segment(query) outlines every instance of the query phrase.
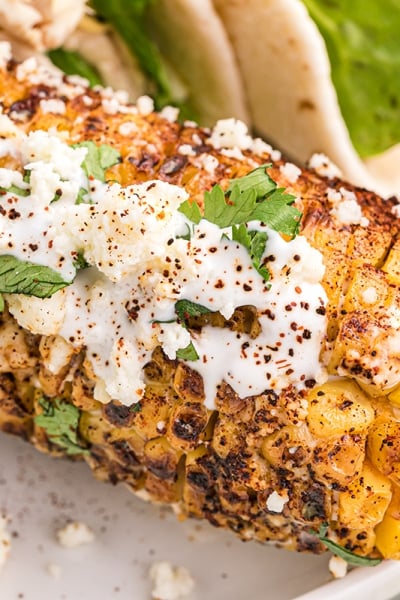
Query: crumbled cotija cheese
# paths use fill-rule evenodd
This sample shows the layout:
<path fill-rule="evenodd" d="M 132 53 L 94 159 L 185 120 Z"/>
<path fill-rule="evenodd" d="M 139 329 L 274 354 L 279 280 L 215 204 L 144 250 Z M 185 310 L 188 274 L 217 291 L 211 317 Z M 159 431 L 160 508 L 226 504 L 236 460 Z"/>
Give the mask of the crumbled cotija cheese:
<path fill-rule="evenodd" d="M 341 177 L 341 172 L 337 166 L 325 155 L 321 153 L 314 153 L 308 163 L 308 166 L 316 171 L 319 175 L 324 176 L 330 178 Z"/>
<path fill-rule="evenodd" d="M 66 110 L 66 106 L 64 101 L 60 99 L 40 99 L 40 108 L 43 113 L 65 114 Z"/>
<path fill-rule="evenodd" d="M 77 521 L 69 523 L 57 531 L 56 534 L 57 539 L 60 545 L 66 548 L 72 548 L 93 542 L 95 537 L 93 531 L 85 523 Z"/>
<path fill-rule="evenodd" d="M 253 141 L 250 135 L 248 135 L 248 129 L 245 123 L 239 120 L 233 118 L 218 120 L 217 122 L 208 141 L 215 149 L 235 149 L 243 150 L 251 148 Z"/>
<path fill-rule="evenodd" d="M 378 293 L 375 287 L 369 287 L 362 292 L 362 297 L 363 301 L 367 304 L 375 304 L 378 298 Z"/>
<path fill-rule="evenodd" d="M 136 102 L 136 106 L 138 111 L 140 115 L 146 116 L 148 115 L 154 111 L 154 102 L 152 98 L 146 95 L 143 95 L 138 98 Z"/>
<path fill-rule="evenodd" d="M 335 200 L 333 200 L 334 205 L 330 212 L 339 221 L 344 224 L 349 224 L 360 225 L 363 227 L 367 227 L 369 223 L 368 218 L 364 217 L 362 211 L 361 207 L 358 203 L 355 194 L 351 191 L 341 187 L 339 191 L 340 195 L 339 200 L 335 194 Z M 333 195 L 328 193 L 328 199 L 334 197 Z"/>
<path fill-rule="evenodd" d="M 342 578 L 347 574 L 348 567 L 348 563 L 342 558 L 335 555 L 330 558 L 329 563 L 329 570 L 335 579 Z"/>
<path fill-rule="evenodd" d="M 288 182 L 293 184 L 297 182 L 298 179 L 301 174 L 301 169 L 299 168 L 295 165 L 292 163 L 288 162 L 280 166 L 280 171 L 282 175 L 286 178 Z"/>
<path fill-rule="evenodd" d="M 150 569 L 149 573 L 150 577 L 154 584 L 152 591 L 152 598 L 159 600 L 179 600 L 191 593 L 194 588 L 194 581 L 187 569 L 181 566 L 175 567 L 166 561 L 162 561 L 153 564 Z"/>
<path fill-rule="evenodd" d="M 266 506 L 269 511 L 277 513 L 281 513 L 285 505 L 289 499 L 287 493 L 280 495 L 278 492 L 274 491 L 267 497 Z"/>

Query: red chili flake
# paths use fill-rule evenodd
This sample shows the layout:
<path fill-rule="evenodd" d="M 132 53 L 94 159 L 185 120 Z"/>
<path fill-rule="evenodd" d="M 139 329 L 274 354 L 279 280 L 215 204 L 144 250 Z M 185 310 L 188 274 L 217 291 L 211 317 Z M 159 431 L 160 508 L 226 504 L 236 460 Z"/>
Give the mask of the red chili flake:
<path fill-rule="evenodd" d="M 293 331 L 297 331 L 298 327 L 298 324 L 296 322 L 292 322 L 290 325 L 290 327 Z"/>
<path fill-rule="evenodd" d="M 297 286 L 294 288 L 296 293 L 300 294 L 302 293 L 302 289 L 298 286 Z"/>

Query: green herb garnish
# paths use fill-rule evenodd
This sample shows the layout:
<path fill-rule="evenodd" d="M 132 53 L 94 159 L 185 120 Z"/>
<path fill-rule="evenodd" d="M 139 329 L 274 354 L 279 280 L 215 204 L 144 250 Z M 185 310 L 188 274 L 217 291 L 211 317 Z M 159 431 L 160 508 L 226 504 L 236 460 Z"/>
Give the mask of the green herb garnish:
<path fill-rule="evenodd" d="M 349 564 L 353 566 L 375 566 L 381 563 L 383 559 L 365 557 L 357 555 L 329 539 L 326 535 L 328 528 L 328 524 L 322 524 L 318 532 L 312 531 L 310 532 L 315 536 L 334 554 L 342 558 Z"/>
<path fill-rule="evenodd" d="M 21 260 L 11 255 L 0 255 L 0 293 L 8 293 L 12 294 L 16 293 L 43 298 L 48 298 L 61 289 L 71 284 L 71 282 L 64 281 L 59 273 L 48 267 Z"/>
<path fill-rule="evenodd" d="M 176 357 L 183 360 L 194 361 L 198 360 L 199 356 L 193 344 L 193 342 L 191 342 L 184 348 L 178 349 L 176 353 Z"/>
<path fill-rule="evenodd" d="M 45 430 L 51 442 L 57 445 L 65 451 L 67 455 L 89 454 L 89 450 L 82 446 L 78 438 L 78 430 L 80 415 L 80 410 L 76 407 L 60 398 L 56 398 L 51 401 L 44 397 L 39 399 L 39 404 L 43 410 L 42 414 L 36 416 L 34 420 L 37 425 Z"/>
<path fill-rule="evenodd" d="M 262 263 L 262 257 L 265 250 L 267 239 L 267 233 L 254 230 L 248 230 L 247 224 L 253 221 L 261 222 L 278 232 L 292 238 L 298 234 L 300 227 L 301 212 L 293 204 L 295 197 L 287 193 L 276 184 L 265 170 L 272 165 L 267 164 L 257 168 L 244 177 L 232 180 L 226 192 L 218 185 L 215 185 L 210 192 L 205 192 L 203 214 L 196 202 L 184 201 L 178 209 L 190 220 L 196 224 L 203 218 L 223 229 L 231 227 L 231 239 L 240 243 L 248 250 L 255 268 L 265 280 L 269 280 L 269 273 Z"/>
<path fill-rule="evenodd" d="M 119 162 L 121 156 L 119 152 L 110 146 L 105 144 L 99 146 L 91 141 L 84 141 L 72 145 L 73 148 L 85 147 L 88 151 L 84 160 L 81 166 L 88 178 L 92 177 L 102 182 L 105 182 L 105 172 L 106 170 Z M 78 196 L 77 203 L 83 202 L 82 194 L 87 191 L 82 188 Z"/>
<path fill-rule="evenodd" d="M 3 193 L 7 193 L 19 195 L 19 196 L 24 197 L 28 196 L 30 193 L 30 191 L 26 189 L 22 188 L 19 187 L 15 185 L 11 185 L 9 188 L 5 188 L 0 186 L 0 192 Z"/>
<path fill-rule="evenodd" d="M 73 261 L 73 264 L 77 271 L 83 269 L 88 268 L 90 265 L 86 260 L 84 257 L 83 252 L 78 252 L 75 257 Z"/>
<path fill-rule="evenodd" d="M 186 326 L 187 321 L 189 317 L 196 317 L 201 315 L 211 313 L 210 309 L 204 306 L 185 299 L 176 301 L 174 308 L 179 320 Z"/>

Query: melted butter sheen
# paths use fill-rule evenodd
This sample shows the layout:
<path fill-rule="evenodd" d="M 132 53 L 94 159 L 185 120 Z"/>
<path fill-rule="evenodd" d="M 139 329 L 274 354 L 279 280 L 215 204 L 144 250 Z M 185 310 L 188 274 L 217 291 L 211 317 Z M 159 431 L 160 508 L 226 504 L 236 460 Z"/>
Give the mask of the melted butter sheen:
<path fill-rule="evenodd" d="M 88 182 L 80 165 L 84 157 L 58 139 L 41 132 L 36 144 L 29 136 L 15 142 L 14 155 L 20 155 L 21 165 L 30 164 L 45 193 L 37 194 L 38 183 L 33 183 L 30 197 L 7 193 L 0 197 L 0 206 L 18 206 L 18 220 L 3 211 L 0 218 L 0 252 L 4 254 L 11 243 L 13 253 L 20 258 L 53 267 L 72 280 L 74 274 L 73 259 L 79 251 L 91 266 L 78 272 L 72 284 L 41 305 L 39 319 L 37 303 L 22 295 L 8 295 L 9 309 L 23 325 L 35 333 L 58 334 L 75 347 L 85 346 L 97 382 L 94 396 L 105 403 L 113 398 L 129 405 L 141 399 L 145 388 L 142 371 L 156 345 L 161 345 L 168 356 L 174 360 L 177 351 L 192 342 L 200 358 L 188 363 L 204 378 L 207 407 L 214 408 L 217 387 L 224 379 L 242 397 L 261 393 L 266 389 L 281 390 L 291 384 L 301 389 L 314 380 L 321 381 L 325 376 L 318 357 L 326 331 L 324 311 L 326 296 L 320 283 L 324 270 L 320 253 L 312 248 L 302 235 L 287 243 L 275 232 L 256 223 L 250 226 L 267 232 L 268 240 L 265 254 L 271 274 L 270 288 L 253 267 L 247 249 L 221 236 L 225 231 L 204 220 L 195 226 L 190 241 L 181 237 L 192 225 L 177 209 L 188 194 L 181 188 L 157 181 L 125 187 Z M 181 299 L 190 300 L 230 318 L 237 307 L 250 304 L 256 308 L 261 331 L 254 340 L 244 333 L 208 326 L 192 334 L 175 320 L 175 302 Z M 4 183 L 23 184 L 17 172 L 0 170 Z M 74 204 L 80 187 L 88 188 L 91 204 Z M 52 329 L 42 315 L 46 311 L 49 316 L 58 313 Z M 51 203 L 60 184 L 63 191 L 61 199 Z M 29 155 L 28 148 L 36 148 L 34 156 Z"/>

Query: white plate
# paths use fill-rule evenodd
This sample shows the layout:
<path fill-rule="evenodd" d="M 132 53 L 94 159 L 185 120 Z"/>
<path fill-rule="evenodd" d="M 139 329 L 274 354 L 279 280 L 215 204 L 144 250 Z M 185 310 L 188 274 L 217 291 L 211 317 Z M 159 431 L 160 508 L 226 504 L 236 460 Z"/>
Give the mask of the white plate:
<path fill-rule="evenodd" d="M 385 600 L 400 592 L 400 565 L 389 563 L 373 569 L 360 569 L 351 573 L 343 580 L 329 583 L 328 556 L 301 555 L 251 543 L 241 543 L 234 535 L 199 522 L 189 521 L 180 524 L 170 511 L 146 503 L 136 498 L 123 486 L 115 487 L 100 483 L 93 479 L 86 465 L 70 463 L 41 455 L 24 442 L 2 434 L 0 438 L 0 506 L 12 519 L 8 529 L 13 533 L 11 554 L 0 576 L 0 600 L 150 600 L 152 591 L 147 571 L 153 562 L 166 559 L 175 564 L 186 566 L 196 581 L 195 590 L 189 600 L 292 600 L 296 598 L 303 600 Z M 69 519 L 85 521 L 96 532 L 95 542 L 71 550 L 60 547 L 55 538 L 55 530 Z M 61 567 L 61 575 L 57 580 L 47 572 L 49 563 Z"/>

